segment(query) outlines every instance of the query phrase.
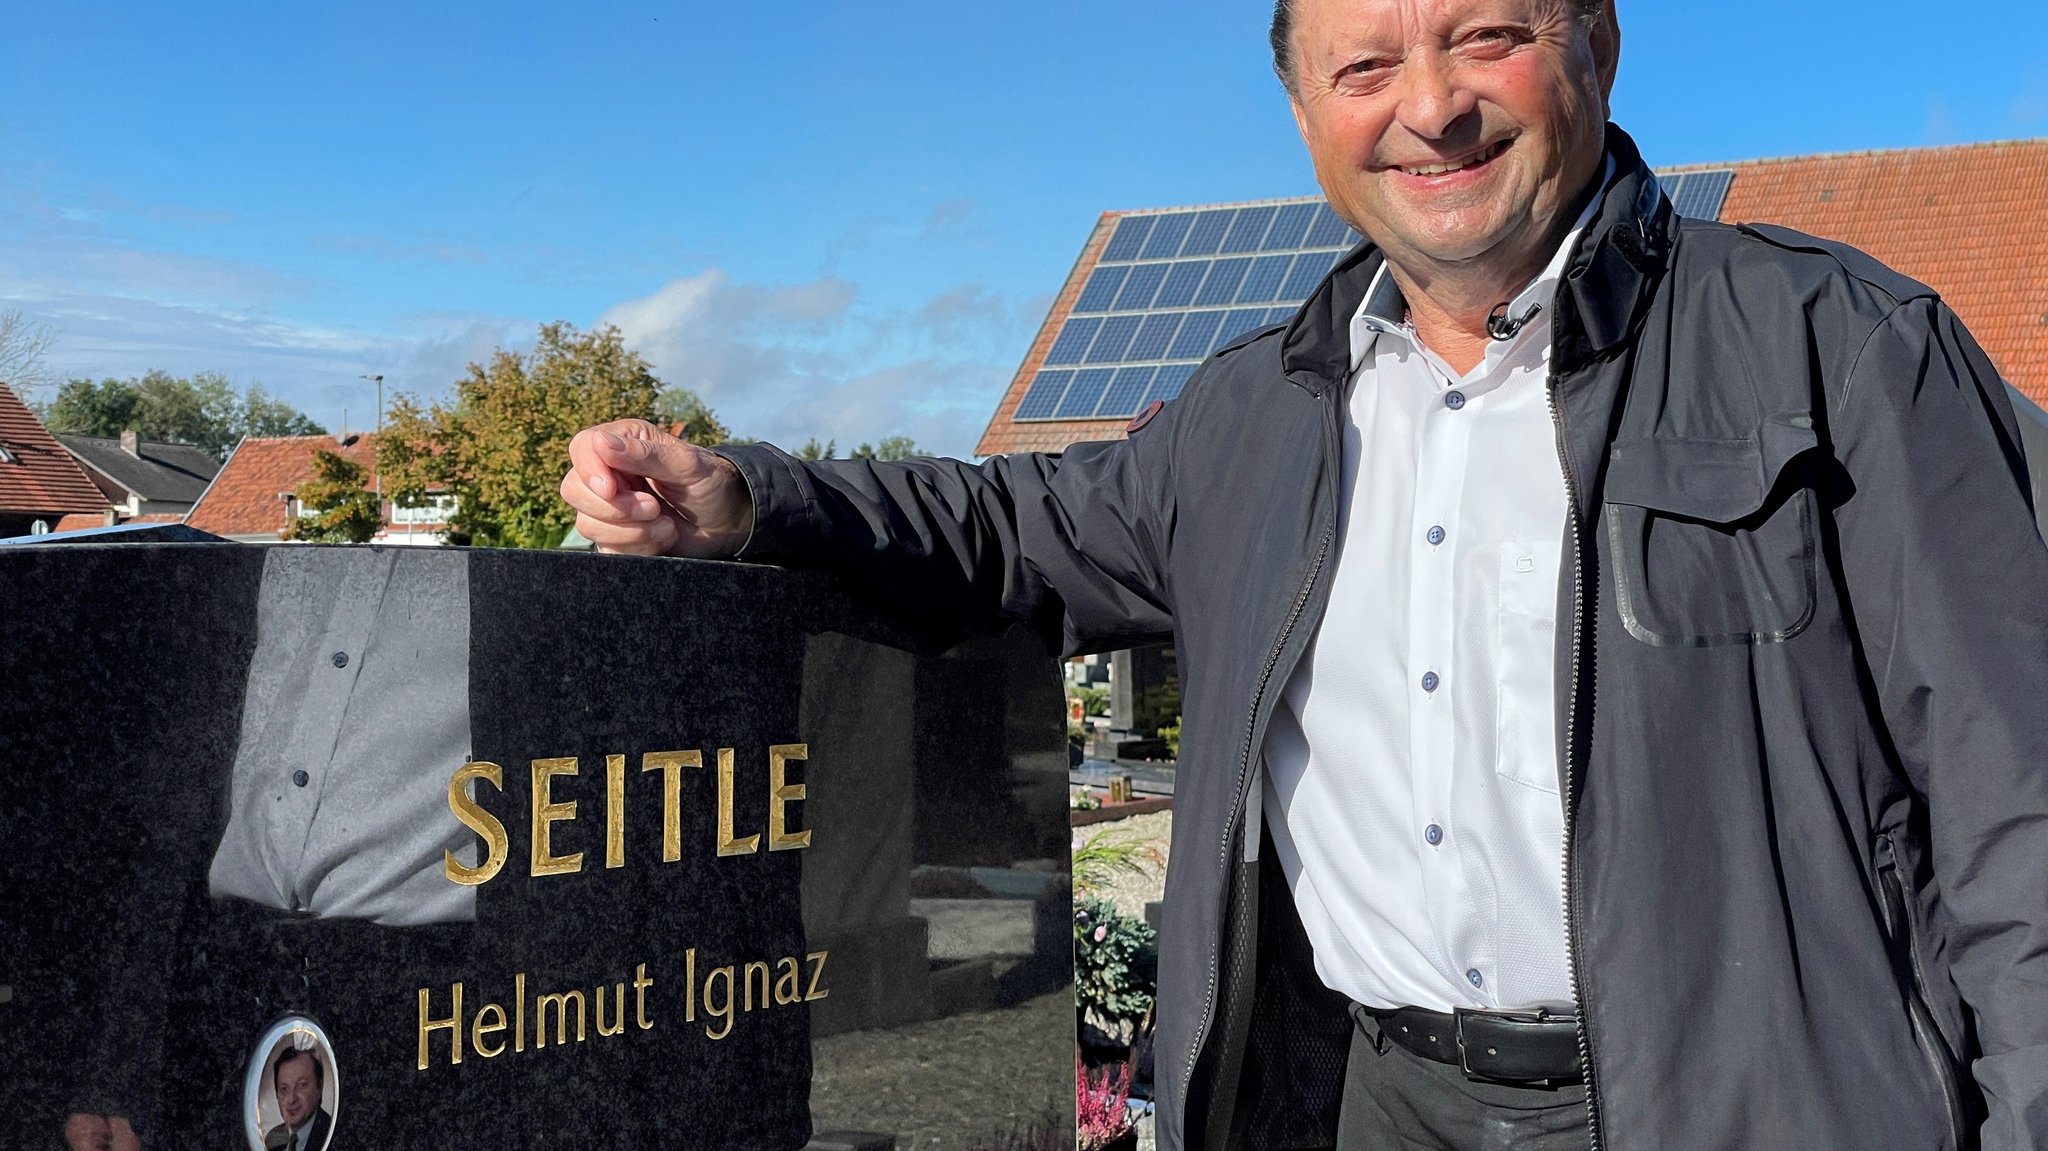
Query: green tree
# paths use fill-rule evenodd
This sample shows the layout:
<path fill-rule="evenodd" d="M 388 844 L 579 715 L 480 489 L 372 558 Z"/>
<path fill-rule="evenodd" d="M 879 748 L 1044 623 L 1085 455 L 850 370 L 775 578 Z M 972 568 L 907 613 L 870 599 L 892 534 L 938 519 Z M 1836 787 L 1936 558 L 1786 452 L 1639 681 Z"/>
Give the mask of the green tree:
<path fill-rule="evenodd" d="M 863 443 L 851 453 L 851 458 L 858 460 L 900 461 L 930 454 L 918 448 L 911 437 L 898 435 L 884 438 L 876 445 Z"/>
<path fill-rule="evenodd" d="M 143 439 L 195 444 L 221 457 L 245 436 L 318 435 L 325 429 L 283 400 L 272 397 L 258 384 L 239 392 L 219 373 L 199 373 L 185 379 L 160 370 L 152 370 L 137 379 L 74 379 L 62 384 L 45 411 L 47 425 L 54 431 L 103 436 L 135 430 Z"/>
<path fill-rule="evenodd" d="M 284 538 L 309 542 L 367 543 L 383 524 L 378 496 L 367 488 L 368 470 L 336 452 L 321 450 L 314 454 L 312 476 L 295 490 L 302 507 L 314 514 L 297 516 L 287 527 Z"/>
<path fill-rule="evenodd" d="M 260 385 L 251 385 L 241 398 L 236 443 L 242 436 L 257 437 L 280 437 L 324 434 L 326 429 L 284 400 L 268 395 Z"/>
<path fill-rule="evenodd" d="M 720 422 L 708 406 L 695 392 L 680 386 L 671 386 L 664 389 L 657 398 L 654 410 L 655 422 L 668 426 L 683 425 L 679 436 L 687 442 L 707 447 L 717 446 L 731 441 L 730 429 Z"/>
<path fill-rule="evenodd" d="M 817 461 L 836 458 L 836 440 L 827 440 L 822 443 L 813 437 L 793 453 L 797 458 L 807 461 Z"/>
<path fill-rule="evenodd" d="M 574 522 L 574 513 L 559 498 L 559 482 L 567 465 L 569 440 L 583 427 L 620 418 L 655 419 L 664 387 L 641 356 L 626 349 L 618 329 L 608 326 L 586 333 L 560 321 L 540 327 L 538 346 L 528 355 L 500 349 L 487 365 L 471 363 L 451 403 L 422 403 L 415 395 L 399 395 L 389 411 L 376 450 L 386 494 L 401 506 L 421 506 L 431 489 L 445 490 L 458 501 L 451 526 L 476 545 L 539 548 L 556 547 Z"/>
<path fill-rule="evenodd" d="M 46 425 L 54 431 L 90 435 L 109 436 L 135 427 L 139 397 L 131 382 L 112 379 L 95 382 L 89 379 L 72 379 L 62 384 L 43 414 Z"/>

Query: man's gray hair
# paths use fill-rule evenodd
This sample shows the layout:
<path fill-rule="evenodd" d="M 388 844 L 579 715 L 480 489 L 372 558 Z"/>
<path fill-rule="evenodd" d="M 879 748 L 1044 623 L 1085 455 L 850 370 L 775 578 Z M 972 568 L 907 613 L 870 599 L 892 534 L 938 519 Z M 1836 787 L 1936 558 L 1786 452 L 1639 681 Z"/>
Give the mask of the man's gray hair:
<path fill-rule="evenodd" d="M 1290 94 L 1295 91 L 1296 71 L 1292 40 L 1295 0 L 1276 0 L 1269 36 L 1273 57 L 1274 70 Z M 1599 16 L 1606 6 L 1606 0 L 1570 0 L 1579 8 L 1582 19 L 1588 22 Z"/>

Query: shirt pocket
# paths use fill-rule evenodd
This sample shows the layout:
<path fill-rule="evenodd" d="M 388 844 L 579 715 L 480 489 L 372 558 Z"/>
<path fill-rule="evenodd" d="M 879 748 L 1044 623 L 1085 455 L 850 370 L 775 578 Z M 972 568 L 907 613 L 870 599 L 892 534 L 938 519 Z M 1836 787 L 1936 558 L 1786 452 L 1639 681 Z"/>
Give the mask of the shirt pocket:
<path fill-rule="evenodd" d="M 1561 790 L 1555 735 L 1556 700 L 1555 683 L 1556 640 L 1555 627 L 1560 553 L 1559 540 L 1539 542 L 1508 541 L 1501 546 L 1497 635 L 1496 770 L 1499 775 L 1551 794 Z"/>
<path fill-rule="evenodd" d="M 1811 429 L 1778 423 L 1754 440 L 1659 439 L 1617 443 L 1611 455 L 1605 490 L 1605 527 L 1614 572 L 1616 608 L 1629 635 L 1644 643 L 1665 648 L 1784 643 L 1802 633 L 1815 615 L 1817 574 L 1817 494 L 1793 475 L 1792 461 L 1818 444 Z"/>

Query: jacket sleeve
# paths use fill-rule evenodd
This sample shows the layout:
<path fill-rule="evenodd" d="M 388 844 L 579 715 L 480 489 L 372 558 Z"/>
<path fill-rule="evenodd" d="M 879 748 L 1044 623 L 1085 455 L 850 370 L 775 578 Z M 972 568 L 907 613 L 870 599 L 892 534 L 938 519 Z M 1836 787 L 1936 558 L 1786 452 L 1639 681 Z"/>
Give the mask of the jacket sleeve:
<path fill-rule="evenodd" d="M 1079 443 L 1062 455 L 998 456 L 976 466 L 953 460 L 802 462 L 768 444 L 720 448 L 741 470 L 751 490 L 757 518 L 741 559 L 832 570 L 848 576 L 881 602 L 913 613 L 948 636 L 986 627 L 994 618 L 1024 622 L 1069 655 L 1157 642 L 1171 634 L 1171 602 L 1166 555 L 1174 520 L 1169 445 L 1176 405 L 1127 441 Z"/>
<path fill-rule="evenodd" d="M 1987 1151 L 2048 1147 L 2048 706 L 2048 555 L 2033 514 L 2017 427 L 1997 371 L 1952 312 L 1931 297 L 1904 302 L 1868 338 L 1832 418 L 1838 452 L 1855 490 L 1837 517 L 1845 580 L 1884 721 L 1909 782 L 1926 806 L 1935 925 L 1946 940 L 1947 973 L 1973 1015 L 1980 1054 L 1972 1069 L 1989 1109 L 1981 1137 Z"/>

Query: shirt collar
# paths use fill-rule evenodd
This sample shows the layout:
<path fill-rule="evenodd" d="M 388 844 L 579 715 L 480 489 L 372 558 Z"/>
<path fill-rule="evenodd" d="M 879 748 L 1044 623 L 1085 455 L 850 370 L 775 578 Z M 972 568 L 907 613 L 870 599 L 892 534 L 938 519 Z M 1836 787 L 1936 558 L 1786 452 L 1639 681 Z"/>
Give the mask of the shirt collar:
<path fill-rule="evenodd" d="M 1407 306 L 1397 281 L 1391 276 L 1389 263 L 1383 260 L 1370 283 L 1351 324 L 1352 345 L 1351 370 L 1355 373 L 1372 350 L 1381 332 L 1407 332 Z M 1509 304 L 1510 315 L 1525 316 L 1532 304 L 1540 304 L 1547 319 L 1559 281 L 1582 234 L 1597 216 L 1617 167 L 1611 154 L 1604 160 L 1604 170 L 1595 192 L 1543 270 Z"/>

